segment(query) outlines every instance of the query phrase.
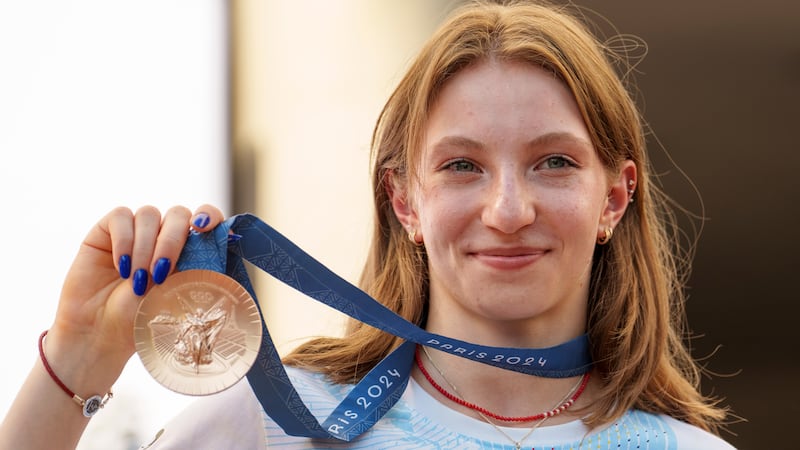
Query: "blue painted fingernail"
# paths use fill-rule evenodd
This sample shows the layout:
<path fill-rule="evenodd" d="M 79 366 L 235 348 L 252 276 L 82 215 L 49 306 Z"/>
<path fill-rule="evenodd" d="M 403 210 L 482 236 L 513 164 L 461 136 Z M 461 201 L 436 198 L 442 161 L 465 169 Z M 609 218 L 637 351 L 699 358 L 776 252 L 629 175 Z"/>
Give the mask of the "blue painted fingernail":
<path fill-rule="evenodd" d="M 153 279 L 156 284 L 160 284 L 164 282 L 170 270 L 171 266 L 171 261 L 167 258 L 160 258 L 156 263 L 153 272 Z"/>
<path fill-rule="evenodd" d="M 124 279 L 129 279 L 131 272 L 131 261 L 130 256 L 126 254 L 121 256 L 118 263 L 119 265 L 119 270 L 120 276 Z"/>
<path fill-rule="evenodd" d="M 228 236 L 227 241 L 229 244 L 237 242 L 242 238 L 242 235 L 237 234 L 233 233 L 230 233 Z"/>
<path fill-rule="evenodd" d="M 133 276 L 133 290 L 136 295 L 140 296 L 144 295 L 147 287 L 148 279 L 148 272 L 144 269 L 138 269 Z"/>
<path fill-rule="evenodd" d="M 204 213 L 198 213 L 194 218 L 192 223 L 195 227 L 199 228 L 203 228 L 207 226 L 210 222 L 210 217 L 208 214 Z"/>

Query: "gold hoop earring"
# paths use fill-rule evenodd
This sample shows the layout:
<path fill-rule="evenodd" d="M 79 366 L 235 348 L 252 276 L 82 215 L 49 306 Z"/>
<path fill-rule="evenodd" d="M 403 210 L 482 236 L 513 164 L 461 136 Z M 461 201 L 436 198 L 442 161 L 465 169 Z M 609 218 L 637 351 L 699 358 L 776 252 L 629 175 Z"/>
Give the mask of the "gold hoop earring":
<path fill-rule="evenodd" d="M 606 227 L 603 236 L 602 236 L 597 239 L 597 243 L 600 245 L 604 245 L 608 243 L 611 239 L 613 234 L 613 228 L 611 227 Z"/>

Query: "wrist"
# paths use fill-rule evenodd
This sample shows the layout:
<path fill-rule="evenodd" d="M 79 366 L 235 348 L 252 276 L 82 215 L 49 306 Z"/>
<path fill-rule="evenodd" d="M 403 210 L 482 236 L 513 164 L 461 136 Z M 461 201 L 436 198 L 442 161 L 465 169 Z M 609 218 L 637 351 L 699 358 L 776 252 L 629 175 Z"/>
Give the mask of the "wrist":
<path fill-rule="evenodd" d="M 53 383 L 60 390 L 64 397 L 68 398 L 79 406 L 85 417 L 91 417 L 102 408 L 113 396 L 111 386 L 121 371 L 107 371 L 107 363 L 97 358 L 86 357 L 93 352 L 86 347 L 74 342 L 72 348 L 64 349 L 64 342 L 47 345 L 50 338 L 47 329 L 39 337 L 38 348 L 41 365 Z"/>

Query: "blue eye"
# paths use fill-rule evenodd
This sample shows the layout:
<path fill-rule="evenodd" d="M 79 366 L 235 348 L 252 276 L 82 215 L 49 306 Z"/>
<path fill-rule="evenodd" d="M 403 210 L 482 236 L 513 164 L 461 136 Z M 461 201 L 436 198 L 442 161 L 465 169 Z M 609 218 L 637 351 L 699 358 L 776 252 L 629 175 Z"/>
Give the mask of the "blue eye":
<path fill-rule="evenodd" d="M 446 168 L 452 171 L 459 172 L 472 172 L 477 171 L 475 164 L 469 161 L 465 160 L 456 160 L 447 164 Z"/>
<path fill-rule="evenodd" d="M 559 169 L 567 167 L 573 167 L 575 166 L 571 161 L 566 158 L 562 156 L 551 156 L 546 159 L 540 166 L 541 168 L 546 169 Z"/>

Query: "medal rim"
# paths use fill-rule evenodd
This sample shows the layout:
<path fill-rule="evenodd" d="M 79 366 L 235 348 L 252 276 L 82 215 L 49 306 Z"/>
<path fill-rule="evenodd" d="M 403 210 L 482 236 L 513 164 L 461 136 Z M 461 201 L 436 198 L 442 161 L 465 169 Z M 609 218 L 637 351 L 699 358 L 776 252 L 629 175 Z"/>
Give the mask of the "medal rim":
<path fill-rule="evenodd" d="M 245 288 L 235 280 L 224 273 L 203 269 L 190 269 L 172 274 L 161 284 L 155 286 L 141 299 L 134 322 L 134 339 L 136 352 L 146 371 L 160 384 L 170 390 L 182 394 L 193 396 L 204 396 L 219 393 L 233 386 L 243 379 L 258 357 L 262 333 L 261 317 L 255 300 Z M 238 302 L 234 309 L 239 310 L 245 303 L 244 310 L 257 317 L 257 326 L 248 327 L 245 333 L 245 345 L 244 354 L 238 357 L 226 372 L 215 375 L 194 376 L 184 373 L 180 373 L 171 368 L 170 361 L 155 349 L 149 323 L 155 316 L 151 313 L 145 312 L 152 302 L 164 301 L 160 298 L 188 283 L 210 283 L 218 290 L 223 290 L 227 294 L 235 298 Z"/>

